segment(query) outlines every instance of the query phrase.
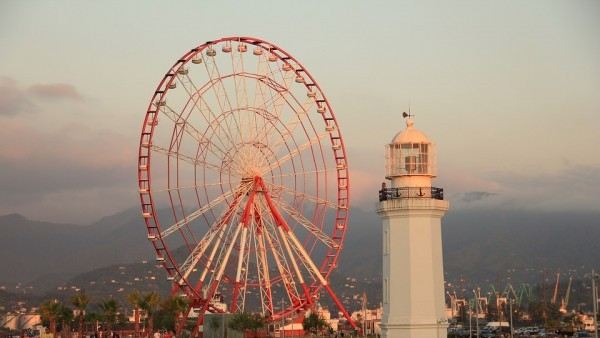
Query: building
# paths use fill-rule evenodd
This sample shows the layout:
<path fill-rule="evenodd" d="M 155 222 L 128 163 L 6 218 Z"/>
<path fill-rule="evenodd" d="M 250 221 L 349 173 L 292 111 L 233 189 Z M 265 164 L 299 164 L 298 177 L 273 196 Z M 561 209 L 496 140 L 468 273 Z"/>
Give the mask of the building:
<path fill-rule="evenodd" d="M 383 300 L 384 314 L 381 327 L 383 337 L 404 338 L 447 337 L 447 323 L 445 307 L 441 229 L 441 220 L 449 206 L 448 202 L 443 200 L 443 190 L 432 186 L 432 181 L 436 174 L 434 145 L 425 134 L 415 128 L 412 116 L 405 114 L 407 128 L 398 133 L 386 147 L 386 178 L 390 184 L 383 183 L 379 195 L 378 213 L 382 219 L 383 227 Z"/>
<path fill-rule="evenodd" d="M 0 318 L 0 328 L 4 327 L 11 330 L 21 330 L 32 329 L 41 323 L 41 318 L 39 314 L 35 313 L 7 313 L 4 317 Z"/>
<path fill-rule="evenodd" d="M 357 323 L 365 335 L 374 335 L 378 336 L 381 335 L 381 330 L 380 326 L 383 315 L 383 309 L 384 308 L 380 307 L 375 309 L 365 309 L 358 311 L 354 311 L 351 316 L 353 320 Z"/>

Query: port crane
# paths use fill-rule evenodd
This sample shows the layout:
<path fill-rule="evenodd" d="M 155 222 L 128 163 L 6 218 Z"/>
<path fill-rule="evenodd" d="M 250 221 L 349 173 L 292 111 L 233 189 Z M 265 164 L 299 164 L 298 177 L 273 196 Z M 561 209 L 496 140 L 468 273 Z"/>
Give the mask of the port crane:
<path fill-rule="evenodd" d="M 567 308 L 569 301 L 571 290 L 572 280 L 572 276 L 570 276 L 569 279 L 568 284 L 565 295 L 561 300 L 561 304 L 559 310 L 562 314 L 567 313 Z"/>
<path fill-rule="evenodd" d="M 556 281 L 554 290 L 552 299 L 551 300 L 551 304 L 556 304 L 557 300 L 559 284 L 560 276 L 560 272 L 557 272 L 556 277 Z"/>

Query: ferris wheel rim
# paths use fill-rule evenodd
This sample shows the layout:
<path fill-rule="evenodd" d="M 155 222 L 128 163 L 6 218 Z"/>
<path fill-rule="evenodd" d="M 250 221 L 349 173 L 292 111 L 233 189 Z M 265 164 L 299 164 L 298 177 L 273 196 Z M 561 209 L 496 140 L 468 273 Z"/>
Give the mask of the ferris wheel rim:
<path fill-rule="evenodd" d="M 179 70 L 192 61 L 193 57 L 220 43 L 229 41 L 242 42 L 263 48 L 276 55 L 279 61 L 287 63 L 292 62 L 299 66 L 299 69 L 293 69 L 296 74 L 302 73 L 311 82 L 304 84 L 307 89 L 315 88 L 320 95 L 322 102 L 326 107 L 337 134 L 336 138 L 342 154 L 339 158 L 344 164 L 343 168 L 337 168 L 337 203 L 335 219 L 336 225 L 333 229 L 341 238 L 340 243 L 343 243 L 347 227 L 349 202 L 350 199 L 348 165 L 345 146 L 334 112 L 322 89 L 313 77 L 298 60 L 281 48 L 267 41 L 249 37 L 233 36 L 218 39 L 202 44 L 186 53 L 172 66 L 160 82 L 151 99 L 146 114 L 139 145 L 138 162 L 138 182 L 140 190 L 140 196 L 145 222 L 150 236 L 151 232 L 158 235 L 158 239 L 152 242 L 158 256 L 164 256 L 164 264 L 170 276 L 178 275 L 183 280 L 183 275 L 172 254 L 164 240 L 161 233 L 161 224 L 157 216 L 158 212 L 152 196 L 151 162 L 152 152 L 144 142 L 146 134 L 151 142 L 154 135 L 156 125 L 149 124 L 151 114 L 157 114 L 157 104 L 166 98 L 169 91 L 169 87 L 176 79 L 176 75 Z M 333 251 L 334 255 L 330 262 L 323 261 L 321 265 L 330 264 L 324 276 L 328 278 L 335 266 L 341 250 L 341 246 Z M 199 291 L 189 285 L 187 293 L 200 296 Z M 316 288 L 315 293 L 322 287 L 318 285 L 310 285 Z M 334 143 L 330 132 L 330 142 Z M 147 169 L 141 169 L 143 165 L 147 165 Z M 149 192 L 142 192 L 142 188 Z"/>

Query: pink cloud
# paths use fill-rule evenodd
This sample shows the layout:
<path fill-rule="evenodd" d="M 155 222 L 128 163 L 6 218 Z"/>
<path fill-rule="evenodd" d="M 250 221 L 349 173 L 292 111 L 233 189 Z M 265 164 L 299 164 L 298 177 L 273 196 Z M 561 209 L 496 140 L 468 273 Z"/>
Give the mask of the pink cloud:
<path fill-rule="evenodd" d="M 83 98 L 73 85 L 59 83 L 53 84 L 35 84 L 31 86 L 27 90 L 28 92 L 36 96 L 41 98 L 60 99 L 65 99 L 80 100 Z"/>
<path fill-rule="evenodd" d="M 350 174 L 351 202 L 352 205 L 374 205 L 374 203 L 378 201 L 378 192 L 381 186 L 381 183 L 386 179 L 376 174 L 359 170 L 351 170 Z"/>
<path fill-rule="evenodd" d="M 10 116 L 25 112 L 35 111 L 35 106 L 26 94 L 18 87 L 16 82 L 12 79 L 4 77 L 0 77 L 0 116 Z"/>
<path fill-rule="evenodd" d="M 0 77 L 0 116 L 13 116 L 23 113 L 34 112 L 38 110 L 37 101 L 44 100 L 69 100 L 78 101 L 83 99 L 82 95 L 78 92 L 74 86 L 67 84 L 60 83 L 48 84 L 35 84 L 25 88 L 21 87 L 14 79 L 6 77 Z"/>

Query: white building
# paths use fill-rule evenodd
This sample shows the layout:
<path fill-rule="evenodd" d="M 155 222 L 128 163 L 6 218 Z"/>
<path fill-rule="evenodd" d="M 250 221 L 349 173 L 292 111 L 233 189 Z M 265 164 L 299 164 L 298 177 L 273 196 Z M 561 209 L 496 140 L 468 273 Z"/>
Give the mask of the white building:
<path fill-rule="evenodd" d="M 407 128 L 396 135 L 386 147 L 386 177 L 390 182 L 389 186 L 384 182 L 379 197 L 380 201 L 377 211 L 383 221 L 383 300 L 384 314 L 381 325 L 383 337 L 406 338 L 447 337 L 447 322 L 445 308 L 441 230 L 441 219 L 450 205 L 444 200 L 442 189 L 432 187 L 432 180 L 436 175 L 434 146 L 425 134 L 415 128 L 411 116 L 405 116 Z"/>
<path fill-rule="evenodd" d="M 0 317 L 0 328 L 3 327 L 7 328 L 11 330 L 20 330 L 31 329 L 40 324 L 41 322 L 41 318 L 39 314 L 33 313 L 7 313 L 4 317 Z"/>
<path fill-rule="evenodd" d="M 381 335 L 381 330 L 380 326 L 383 315 L 383 309 L 384 308 L 380 307 L 375 309 L 367 309 L 355 311 L 351 314 L 351 317 L 363 331 L 363 334 L 370 335 Z"/>

